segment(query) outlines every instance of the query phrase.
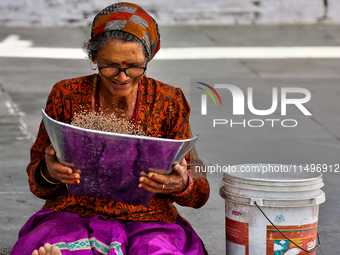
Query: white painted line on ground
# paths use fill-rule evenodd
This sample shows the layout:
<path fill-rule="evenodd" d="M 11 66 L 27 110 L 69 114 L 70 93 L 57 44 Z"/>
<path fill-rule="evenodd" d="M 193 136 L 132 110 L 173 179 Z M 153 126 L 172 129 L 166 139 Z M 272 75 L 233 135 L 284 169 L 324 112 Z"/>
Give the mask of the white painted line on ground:
<path fill-rule="evenodd" d="M 202 47 L 180 48 L 167 48 L 161 49 L 159 53 L 157 53 L 155 59 L 275 59 L 298 58 L 340 58 L 340 47 L 334 46 L 336 47 Z"/>
<path fill-rule="evenodd" d="M 194 47 L 162 48 L 155 57 L 155 59 L 162 60 L 178 60 L 201 59 L 284 59 L 293 58 L 324 58 L 328 59 L 333 58 L 340 58 L 340 47 L 336 46 L 297 47 L 291 46 L 293 47 Z M 0 57 L 38 58 L 63 59 L 85 59 L 86 55 L 82 49 L 78 48 L 59 48 L 37 47 L 31 47 L 34 42 L 23 40 L 19 40 L 19 35 L 10 35 L 1 42 L 0 43 Z"/>
<path fill-rule="evenodd" d="M 1 82 L 0 85 L 0 93 L 4 96 L 5 104 L 8 110 L 8 113 L 12 116 L 16 117 L 19 122 L 19 128 L 22 132 L 24 136 L 22 137 L 17 137 L 18 140 L 22 140 L 29 139 L 35 140 L 35 136 L 30 133 L 29 131 L 26 123 L 22 117 L 23 116 L 25 115 L 24 112 L 21 112 L 17 105 L 14 102 L 10 96 L 4 88 Z"/>
<path fill-rule="evenodd" d="M 38 58 L 61 59 L 85 59 L 86 55 L 82 49 L 70 48 L 47 48 L 33 47 L 29 48 L 9 47 L 2 47 L 0 44 L 0 57 L 8 57 L 31 58 Z"/>

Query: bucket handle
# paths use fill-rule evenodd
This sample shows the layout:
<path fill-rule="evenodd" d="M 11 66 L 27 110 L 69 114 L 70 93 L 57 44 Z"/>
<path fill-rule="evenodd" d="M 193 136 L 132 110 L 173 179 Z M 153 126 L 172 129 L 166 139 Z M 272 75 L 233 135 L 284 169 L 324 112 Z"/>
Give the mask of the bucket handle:
<path fill-rule="evenodd" d="M 283 236 L 291 243 L 295 245 L 297 247 L 306 252 L 310 253 L 316 250 L 320 245 L 321 244 L 318 232 L 317 231 L 317 236 L 318 244 L 313 248 L 307 250 L 301 247 L 297 244 L 291 240 L 275 226 L 272 222 L 266 215 L 259 206 L 255 200 L 254 203 L 256 206 L 264 216 L 278 232 Z"/>

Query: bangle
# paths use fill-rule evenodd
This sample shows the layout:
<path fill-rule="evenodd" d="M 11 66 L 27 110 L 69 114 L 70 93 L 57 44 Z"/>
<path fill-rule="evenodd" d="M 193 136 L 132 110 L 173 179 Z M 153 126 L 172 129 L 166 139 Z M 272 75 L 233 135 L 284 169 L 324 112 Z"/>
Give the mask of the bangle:
<path fill-rule="evenodd" d="M 50 184 L 54 185 L 58 185 L 62 183 L 60 182 L 53 182 L 49 180 L 44 176 L 42 170 L 43 172 L 43 164 L 41 164 L 40 169 L 40 174 L 43 178 L 44 180 Z"/>

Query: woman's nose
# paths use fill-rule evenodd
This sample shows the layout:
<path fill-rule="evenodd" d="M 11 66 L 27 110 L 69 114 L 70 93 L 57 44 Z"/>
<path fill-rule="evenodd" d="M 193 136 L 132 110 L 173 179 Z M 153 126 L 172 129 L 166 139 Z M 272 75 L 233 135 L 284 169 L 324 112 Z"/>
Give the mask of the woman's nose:
<path fill-rule="evenodd" d="M 124 81 L 128 79 L 129 78 L 125 73 L 124 71 L 120 71 L 118 75 L 114 77 L 116 78 L 115 79 L 119 80 L 120 81 Z"/>

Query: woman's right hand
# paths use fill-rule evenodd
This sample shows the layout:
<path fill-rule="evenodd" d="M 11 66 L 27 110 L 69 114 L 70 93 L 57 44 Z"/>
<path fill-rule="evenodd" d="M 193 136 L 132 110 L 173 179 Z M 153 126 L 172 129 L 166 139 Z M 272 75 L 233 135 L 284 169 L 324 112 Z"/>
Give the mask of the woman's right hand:
<path fill-rule="evenodd" d="M 80 182 L 80 171 L 74 171 L 73 167 L 64 166 L 58 162 L 56 157 L 56 153 L 52 146 L 48 146 L 45 150 L 46 169 L 43 170 L 43 173 L 46 178 L 52 182 L 61 182 L 67 184 L 79 184 Z"/>

